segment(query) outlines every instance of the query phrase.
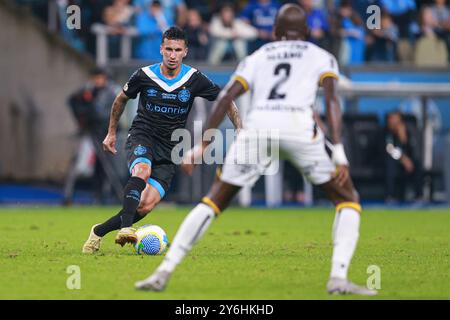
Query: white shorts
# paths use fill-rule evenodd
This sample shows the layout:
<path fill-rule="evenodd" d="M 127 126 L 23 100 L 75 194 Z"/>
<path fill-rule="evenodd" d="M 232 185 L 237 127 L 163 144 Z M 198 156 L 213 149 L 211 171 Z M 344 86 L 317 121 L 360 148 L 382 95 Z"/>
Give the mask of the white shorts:
<path fill-rule="evenodd" d="M 267 142 L 260 138 L 240 133 L 228 150 L 222 169 L 221 180 L 227 183 L 238 186 L 253 186 L 261 175 L 275 174 L 278 168 L 271 166 L 272 162 L 276 162 L 280 157 L 289 160 L 313 185 L 319 185 L 330 181 L 336 169 L 335 165 L 331 162 L 331 156 L 327 153 L 325 145 L 325 137 L 319 129 L 317 136 L 313 139 L 300 139 L 291 135 L 287 136 L 280 135 L 276 141 Z M 267 145 L 273 147 L 267 152 L 265 152 Z"/>

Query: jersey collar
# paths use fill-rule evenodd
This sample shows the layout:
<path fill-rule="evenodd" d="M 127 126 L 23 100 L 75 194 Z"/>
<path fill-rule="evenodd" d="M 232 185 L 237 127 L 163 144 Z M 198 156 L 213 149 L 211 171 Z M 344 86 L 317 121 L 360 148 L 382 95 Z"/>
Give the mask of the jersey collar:
<path fill-rule="evenodd" d="M 161 63 L 160 63 L 142 68 L 143 72 L 163 89 L 168 92 L 171 92 L 180 87 L 189 80 L 189 79 L 197 70 L 191 67 L 184 64 L 181 65 L 181 69 L 179 73 L 176 77 L 172 79 L 168 79 L 161 73 L 160 69 Z"/>

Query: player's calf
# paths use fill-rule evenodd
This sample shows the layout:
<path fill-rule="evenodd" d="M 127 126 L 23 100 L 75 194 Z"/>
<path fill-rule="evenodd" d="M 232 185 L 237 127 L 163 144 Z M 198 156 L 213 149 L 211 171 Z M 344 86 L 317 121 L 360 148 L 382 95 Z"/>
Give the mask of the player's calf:
<path fill-rule="evenodd" d="M 135 229 L 131 228 L 132 224 L 140 220 L 152 210 L 156 205 L 160 201 L 161 197 L 158 191 L 153 187 L 146 183 L 146 184 L 141 193 L 138 199 L 131 195 L 131 200 L 135 200 L 136 209 L 131 221 L 129 221 L 129 217 L 123 213 L 121 217 L 122 221 L 121 225 L 121 229 L 117 234 L 115 242 L 123 246 L 127 243 L 134 243 L 137 241 L 137 237 L 135 234 Z M 130 180 L 134 178 L 137 183 L 141 184 L 141 182 L 145 182 L 141 178 L 133 176 Z M 139 188 L 143 188 L 140 185 Z"/>
<path fill-rule="evenodd" d="M 136 243 L 137 239 L 137 235 L 135 233 L 136 229 L 132 228 L 132 224 L 134 223 L 137 210 L 141 201 L 141 195 L 146 187 L 146 180 L 144 180 L 140 177 L 134 176 L 129 179 L 129 181 L 125 189 L 124 205 L 123 206 L 121 218 L 121 228 L 117 234 L 114 242 L 123 246 L 127 243 Z"/>
<path fill-rule="evenodd" d="M 142 194 L 141 199 L 141 200 L 137 209 L 138 214 L 142 216 L 145 216 L 153 210 L 159 202 L 160 202 L 161 198 L 158 192 L 151 186 L 147 185 L 147 187 Z"/>
<path fill-rule="evenodd" d="M 121 224 L 121 228 L 127 228 L 132 226 L 134 216 L 137 209 L 139 205 L 141 199 L 141 195 L 147 184 L 146 181 L 138 177 L 132 176 L 125 187 L 124 194 L 123 206 L 121 218 L 122 219 Z"/>

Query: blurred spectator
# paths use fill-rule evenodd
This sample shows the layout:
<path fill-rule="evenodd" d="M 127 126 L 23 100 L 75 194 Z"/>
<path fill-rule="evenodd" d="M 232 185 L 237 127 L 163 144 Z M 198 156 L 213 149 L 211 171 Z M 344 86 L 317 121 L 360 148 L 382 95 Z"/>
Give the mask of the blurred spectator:
<path fill-rule="evenodd" d="M 102 162 L 96 157 L 96 153 L 103 152 L 100 147 L 108 129 L 110 109 L 113 102 L 119 89 L 116 85 L 109 81 L 107 74 L 103 69 L 95 69 L 92 73 L 90 81 L 85 85 L 70 96 L 68 102 L 78 126 L 81 143 L 75 160 L 67 176 L 64 188 L 64 203 L 69 205 L 72 201 L 76 180 L 82 175 L 89 171 L 89 167 L 94 161 L 93 176 L 93 184 L 96 202 L 104 203 L 105 199 L 104 188 L 105 188 L 106 176 Z"/>
<path fill-rule="evenodd" d="M 209 62 L 214 65 L 219 64 L 225 56 L 231 46 L 234 50 L 234 53 L 237 59 L 240 60 L 244 59 L 247 54 L 247 41 L 255 39 L 258 35 L 258 31 L 253 27 L 249 25 L 240 19 L 235 17 L 234 9 L 232 5 L 226 3 L 221 9 L 219 14 L 213 17 L 210 26 L 210 35 L 214 38 L 209 57 Z"/>
<path fill-rule="evenodd" d="M 187 9 L 185 4 L 183 0 L 159 0 L 159 2 L 163 12 L 163 14 L 169 26 L 177 25 L 181 27 L 184 27 L 186 23 Z M 136 6 L 138 11 L 146 11 L 147 9 L 155 0 L 134 0 L 133 2 L 134 6 Z"/>
<path fill-rule="evenodd" d="M 424 6 L 421 10 L 419 15 L 420 31 L 421 36 L 436 36 L 438 31 L 438 21 L 434 15 L 432 9 L 429 7 Z"/>
<path fill-rule="evenodd" d="M 383 12 L 381 16 L 381 28 L 371 30 L 371 34 L 368 37 L 370 45 L 370 49 L 368 55 L 368 61 L 387 62 L 392 62 L 396 61 L 396 46 L 398 38 L 398 28 L 393 22 L 389 13 Z"/>
<path fill-rule="evenodd" d="M 199 12 L 195 9 L 191 9 L 188 11 L 187 24 L 185 29 L 188 39 L 188 44 L 189 48 L 188 55 L 188 59 L 197 60 L 205 60 L 207 56 L 207 48 L 209 41 L 208 35 L 203 25 L 202 17 Z"/>
<path fill-rule="evenodd" d="M 448 31 L 450 28 L 450 10 L 447 6 L 446 4 L 446 0 L 435 0 L 433 5 L 431 7 L 432 12 L 434 16 L 438 23 L 438 27 L 441 29 Z"/>
<path fill-rule="evenodd" d="M 81 7 L 82 23 L 82 27 L 81 31 L 86 42 L 87 49 L 91 54 L 96 55 L 96 38 L 95 34 L 91 30 L 91 25 L 98 23 L 103 23 L 103 13 L 106 7 L 110 5 L 110 0 L 82 0 Z"/>
<path fill-rule="evenodd" d="M 69 97 L 69 104 L 71 109 L 78 124 L 81 133 L 89 132 L 93 132 L 100 137 L 106 134 L 108 127 L 109 118 L 111 105 L 115 98 L 117 91 L 117 86 L 110 82 L 106 71 L 100 68 L 96 68 L 91 72 L 91 80 Z"/>
<path fill-rule="evenodd" d="M 227 26 L 215 16 L 208 34 L 205 21 L 209 21 L 213 12 L 224 3 L 215 1 L 199 0 L 56 0 L 51 2 L 40 0 L 14 0 L 19 4 L 29 6 L 33 12 L 49 24 L 51 30 L 58 30 L 70 45 L 81 51 L 87 50 L 95 55 L 96 38 L 90 26 L 101 21 L 111 28 L 113 34 L 108 37 L 110 57 L 118 57 L 120 52 L 121 36 L 133 22 L 140 28 L 141 37 L 136 40 L 136 57 L 144 59 L 159 59 L 159 50 L 154 50 L 159 44 L 159 40 L 155 41 L 167 27 L 176 24 L 188 30 L 191 54 L 190 58 L 201 60 L 208 56 L 216 64 L 224 58 L 228 58 L 233 51 L 236 57 L 243 57 L 243 52 L 250 53 L 272 39 L 272 27 L 280 3 L 297 3 L 303 7 L 307 15 L 307 23 L 310 31 L 308 40 L 331 51 L 338 56 L 343 64 L 357 64 L 364 60 L 362 53 L 366 52 L 365 60 L 372 61 L 392 62 L 398 60 L 402 62 L 415 62 L 419 65 L 444 65 L 443 61 L 445 57 L 450 58 L 450 10 L 446 0 L 429 0 L 425 1 L 405 0 L 241 0 L 232 2 L 243 9 L 239 18 L 257 30 L 257 37 L 248 28 L 240 28 L 240 19 L 232 18 L 237 27 L 237 34 L 230 36 L 231 22 Z M 64 26 L 67 16 L 66 7 L 75 3 L 83 9 L 81 19 L 83 28 L 79 30 L 69 30 Z M 382 9 L 381 29 L 365 30 L 365 22 L 370 14 L 366 9 L 371 5 L 379 5 Z M 443 54 L 441 39 L 445 43 L 447 53 Z M 225 10 L 224 15 L 234 16 L 235 12 Z M 227 30 L 227 37 L 219 30 Z M 136 12 L 138 22 L 132 19 Z M 211 37 L 212 47 L 208 41 L 207 36 Z M 423 8 L 417 15 L 417 7 Z M 414 42 L 419 39 L 415 51 Z M 194 11 L 188 11 L 188 7 Z"/>
<path fill-rule="evenodd" d="M 447 66 L 448 60 L 448 52 L 446 42 L 439 36 L 443 36 L 443 33 L 439 26 L 438 20 L 434 17 L 431 7 L 423 7 L 420 12 L 420 37 L 416 44 L 414 61 L 417 66 Z"/>
<path fill-rule="evenodd" d="M 399 30 L 400 38 L 408 38 L 410 34 L 411 23 L 414 21 L 414 14 L 416 9 L 416 5 L 414 0 L 381 0 L 382 7 L 392 16 L 395 23 L 399 26 Z"/>
<path fill-rule="evenodd" d="M 308 40 L 320 46 L 325 48 L 329 46 L 328 40 L 329 26 L 327 14 L 318 8 L 314 8 L 313 4 L 313 0 L 299 0 L 298 2 L 300 6 L 304 9 L 307 15 L 307 24 L 309 31 L 309 35 Z"/>
<path fill-rule="evenodd" d="M 400 62 L 408 62 L 412 61 L 413 48 L 411 44 L 412 30 L 415 21 L 416 9 L 416 5 L 414 0 L 381 0 L 382 8 L 386 11 L 391 15 L 394 22 L 399 28 L 398 55 Z"/>
<path fill-rule="evenodd" d="M 338 52 L 339 60 L 342 65 L 359 64 L 364 61 L 365 39 L 365 28 L 362 20 L 356 12 L 352 8 L 350 1 L 342 0 L 338 9 L 335 31 L 340 38 L 341 39 Z"/>
<path fill-rule="evenodd" d="M 106 24 L 114 29 L 115 33 L 119 34 L 123 32 L 123 28 L 129 25 L 132 16 L 134 12 L 133 7 L 129 4 L 130 0 L 114 0 L 111 5 L 106 7 L 103 13 L 103 19 Z"/>
<path fill-rule="evenodd" d="M 423 195 L 423 179 L 422 168 L 418 160 L 414 155 L 416 146 L 411 143 L 410 135 L 400 112 L 393 112 L 387 115 L 386 124 L 385 140 L 386 160 L 386 200 L 389 202 L 396 200 L 405 201 L 406 185 L 413 185 L 416 200 L 421 200 Z"/>
<path fill-rule="evenodd" d="M 443 39 L 446 43 L 448 52 L 450 58 L 450 9 L 446 4 L 446 0 L 434 0 L 434 4 L 431 8 L 433 15 L 437 22 L 437 27 L 438 31 Z"/>
<path fill-rule="evenodd" d="M 247 4 L 243 9 L 240 16 L 242 20 L 248 23 L 254 27 L 258 30 L 258 35 L 257 39 L 249 43 L 249 53 L 251 53 L 263 45 L 271 41 L 272 39 L 272 31 L 276 16 L 279 6 L 277 0 L 250 0 Z"/>
<path fill-rule="evenodd" d="M 154 1 L 148 5 L 147 9 L 138 13 L 136 17 L 136 27 L 139 35 L 137 40 L 135 57 L 139 59 L 152 60 L 157 60 L 161 59 L 160 48 L 162 34 L 170 27 L 162 9 L 160 1 Z"/>
<path fill-rule="evenodd" d="M 133 7 L 129 4 L 130 0 L 114 0 L 110 6 L 106 7 L 103 13 L 103 20 L 106 25 L 111 28 L 111 33 L 108 38 L 109 46 L 109 56 L 115 58 L 119 57 L 120 53 L 120 36 L 125 32 L 127 27 L 131 26 L 131 19 L 134 13 Z"/>
<path fill-rule="evenodd" d="M 216 1 L 200 0 L 186 0 L 184 1 L 187 7 L 191 9 L 196 9 L 200 14 L 204 21 L 210 21 L 212 13 L 213 12 L 217 2 Z"/>

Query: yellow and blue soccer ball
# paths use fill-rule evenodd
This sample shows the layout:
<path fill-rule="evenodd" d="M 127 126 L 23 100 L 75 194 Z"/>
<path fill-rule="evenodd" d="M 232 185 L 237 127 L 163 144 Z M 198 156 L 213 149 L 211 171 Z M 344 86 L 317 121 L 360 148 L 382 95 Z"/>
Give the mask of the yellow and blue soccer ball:
<path fill-rule="evenodd" d="M 165 250 L 167 246 L 168 242 L 168 238 L 164 230 L 160 227 L 156 225 L 147 224 L 142 226 L 137 229 L 136 234 L 138 238 L 135 245 L 135 249 L 138 254 L 145 255 L 158 255 L 162 254 Z"/>

